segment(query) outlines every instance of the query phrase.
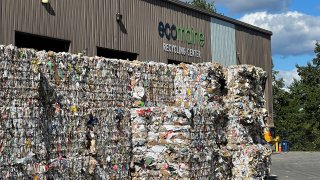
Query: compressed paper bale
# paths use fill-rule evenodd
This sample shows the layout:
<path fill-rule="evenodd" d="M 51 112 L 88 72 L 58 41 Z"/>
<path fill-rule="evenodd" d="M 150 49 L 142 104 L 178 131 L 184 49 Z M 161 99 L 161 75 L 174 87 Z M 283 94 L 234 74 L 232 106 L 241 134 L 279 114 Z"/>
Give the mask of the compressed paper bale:
<path fill-rule="evenodd" d="M 32 164 L 41 161 L 44 157 L 44 148 L 39 137 L 39 126 L 37 123 L 39 119 L 39 114 L 40 112 L 37 91 L 39 83 L 39 77 L 36 71 L 33 71 L 32 62 L 35 56 L 35 51 L 27 49 L 19 49 L 10 45 L 8 46 L 0 46 L 0 81 L 2 85 L 0 92 L 0 142 L 0 176 L 5 178 L 14 177 L 23 177 L 24 174 L 32 174 L 33 172 Z M 38 154 L 37 158 L 34 157 Z"/>
<path fill-rule="evenodd" d="M 120 176 L 123 178 L 129 175 L 125 172 L 118 172 L 119 170 L 128 169 L 128 165 L 121 161 L 123 157 L 128 157 L 128 152 L 124 155 L 114 155 L 109 164 L 107 165 L 103 164 L 108 158 L 103 154 L 99 154 L 102 150 L 103 146 L 101 143 L 101 139 L 97 139 L 98 135 L 97 132 L 99 129 L 93 125 L 92 127 L 88 127 L 87 121 L 89 121 L 88 114 L 94 112 L 89 108 L 108 106 L 113 106 L 122 105 L 117 102 L 117 99 L 124 99 L 124 96 L 113 96 L 116 91 L 112 89 L 110 93 L 105 95 L 102 93 L 105 87 L 106 86 L 101 86 L 101 82 L 109 83 L 111 79 L 120 74 L 111 68 L 119 68 L 119 62 L 105 59 L 96 58 L 96 59 L 66 54 L 60 57 L 60 54 L 56 54 L 52 53 L 51 56 L 60 58 L 60 64 L 67 66 L 62 73 L 66 75 L 66 81 L 67 86 L 62 84 L 54 87 L 56 93 L 62 97 L 61 99 L 56 99 L 61 107 L 61 116 L 66 118 L 68 117 L 69 122 L 62 122 L 63 129 L 68 129 L 68 134 L 74 133 L 75 135 L 68 136 L 68 148 L 72 147 L 72 153 L 68 153 L 68 159 L 80 154 L 85 157 L 90 157 L 92 161 L 104 165 L 104 169 L 98 172 L 106 174 L 110 177 L 116 177 Z M 113 152 L 120 150 L 119 152 L 124 152 L 129 149 L 128 145 L 119 149 L 116 144 L 110 144 L 108 149 L 109 155 Z M 117 141 L 114 137 L 119 137 L 119 143 L 122 143 L 121 136 L 113 135 L 109 135 L 105 143 L 111 142 L 113 137 L 113 143 Z M 87 169 L 84 174 L 97 177 L 102 176 L 93 172 L 96 166 L 92 166 L 89 173 Z M 102 63 L 110 64 L 109 71 L 104 70 L 108 67 L 102 66 Z M 99 156 L 99 159 L 93 158 L 98 152 Z M 109 79 L 100 76 L 109 75 Z M 91 61 L 99 62 L 97 66 Z M 116 123 L 108 124 L 116 126 Z M 129 157 L 124 160 L 128 162 Z M 47 74 L 49 80 L 51 76 Z M 97 113 L 101 114 L 102 110 Z M 102 70 L 104 74 L 100 74 Z M 56 83 L 52 83 L 52 85 L 56 85 Z M 117 165 L 117 163 L 121 163 L 121 165 Z M 124 124 L 120 123 L 121 127 Z M 127 137 L 123 135 L 122 138 Z M 65 174 L 66 177 L 70 175 Z M 111 99 L 108 98 L 112 95 Z M 44 66 L 48 68 L 50 66 Z"/>
<path fill-rule="evenodd" d="M 158 106 L 168 106 L 173 105 L 174 95 L 174 85 L 175 67 L 172 65 L 167 65 L 162 63 L 146 62 L 135 61 L 129 65 L 130 69 L 129 73 L 131 76 L 131 81 L 130 86 L 132 90 L 132 95 L 133 107 L 141 107 L 145 106 L 149 107 Z"/>
<path fill-rule="evenodd" d="M 139 162 L 135 162 L 135 171 L 132 176 L 141 178 L 146 177 L 160 176 L 166 177 L 193 178 L 205 178 L 214 177 L 215 172 L 215 168 L 213 160 L 213 150 L 218 147 L 214 140 L 215 136 L 214 124 L 215 118 L 210 116 L 210 112 L 208 107 L 208 114 L 203 113 L 204 119 L 198 114 L 199 121 L 192 123 L 191 114 L 189 110 L 183 108 L 165 107 L 161 108 L 152 108 L 136 109 L 135 112 L 137 112 L 143 117 L 145 117 L 145 121 L 139 120 L 147 125 L 148 132 L 147 145 L 144 145 L 144 152 L 139 152 L 142 154 L 136 155 L 134 150 L 134 157 L 140 156 Z M 183 163 L 179 162 L 179 157 L 184 159 Z M 180 169 L 178 174 L 176 175 L 174 170 Z M 183 172 L 182 169 L 186 169 Z"/>
<path fill-rule="evenodd" d="M 190 65 L 186 64 L 181 64 L 177 67 L 175 81 L 176 105 L 181 107 L 190 108 L 201 107 L 206 105 L 210 103 L 218 102 L 222 101 L 222 97 L 224 92 L 224 86 L 223 82 L 224 77 L 222 73 L 222 68 L 219 64 L 206 63 L 201 64 L 194 64 Z"/>
<path fill-rule="evenodd" d="M 221 131 L 219 131 L 220 126 L 217 124 L 222 124 L 223 118 L 222 112 L 217 109 L 213 108 L 214 104 L 209 103 L 207 107 L 203 107 L 202 111 L 195 111 L 194 114 L 191 131 L 192 145 L 191 150 L 192 148 L 192 157 L 189 163 L 191 167 L 191 177 L 196 178 L 205 179 L 210 178 L 214 178 L 218 177 L 218 173 L 216 165 L 215 160 L 219 158 L 217 153 L 215 153 L 219 147 L 224 146 L 221 144 L 222 138 L 221 136 L 219 140 L 217 134 L 224 136 Z"/>
<path fill-rule="evenodd" d="M 72 159 L 76 158 L 83 159 L 89 158 L 87 155 L 89 151 L 86 147 L 86 132 L 87 134 L 86 122 L 82 121 L 86 105 L 80 100 L 85 100 L 81 91 L 80 93 L 80 84 L 79 73 L 76 69 L 83 65 L 82 62 L 78 61 L 78 56 L 65 53 L 59 53 L 47 52 L 42 51 L 37 54 L 40 64 L 39 72 L 41 73 L 41 80 L 39 92 L 41 103 L 41 107 L 43 110 L 41 114 L 41 129 L 43 136 L 43 140 L 47 149 L 47 164 L 52 167 L 47 169 L 46 174 L 48 178 L 52 177 L 59 178 L 66 178 L 76 176 L 74 169 L 71 167 L 65 167 L 66 171 L 59 170 L 60 168 L 64 169 L 62 164 L 52 162 L 61 162 L 63 158 L 65 160 L 63 161 L 72 163 Z"/>
<path fill-rule="evenodd" d="M 36 65 L 39 65 L 38 70 L 42 75 L 42 82 L 39 84 L 42 89 L 39 93 L 42 98 L 41 105 L 41 111 L 40 115 L 42 120 L 40 129 L 42 137 L 41 141 L 43 141 L 46 149 L 45 151 L 50 152 L 44 156 L 51 161 L 66 156 L 69 158 L 79 154 L 87 156 L 88 154 L 94 154 L 95 148 L 91 144 L 88 150 L 86 146 L 87 142 L 86 135 L 87 132 L 86 127 L 83 121 L 79 121 L 83 114 L 88 110 L 88 106 L 92 105 L 100 107 L 104 104 L 91 102 L 87 103 L 81 102 L 81 100 L 103 100 L 103 102 L 108 101 L 108 99 L 104 99 L 102 93 L 96 92 L 91 93 L 90 88 L 96 90 L 101 87 L 98 83 L 94 84 L 89 84 L 86 78 L 86 74 L 87 66 L 81 71 L 85 73 L 83 78 L 79 72 L 79 68 L 83 68 L 81 64 L 84 59 L 75 55 L 71 55 L 67 53 L 39 52 L 37 55 Z M 96 74 L 92 73 L 94 78 L 99 76 L 99 70 Z M 68 136 L 67 141 L 60 141 L 64 139 Z M 119 64 L 117 60 L 113 64 Z M 90 93 L 83 93 L 83 91 L 87 91 Z M 124 99 L 120 96 L 114 97 Z M 112 93 L 114 94 L 118 92 L 114 91 Z M 62 76 L 64 77 L 58 77 L 57 75 Z M 95 140 L 90 141 L 95 143 Z M 119 69 L 116 65 L 115 68 Z M 51 171 L 47 174 L 50 175 Z"/>
<path fill-rule="evenodd" d="M 148 178 L 168 178 L 172 179 L 189 177 L 188 168 L 188 163 L 190 152 L 189 142 L 190 138 L 188 132 L 190 128 L 190 123 L 186 117 L 183 109 L 171 107 L 164 107 L 160 108 L 152 107 L 150 108 L 134 109 L 132 115 L 134 122 L 138 116 L 143 118 L 144 122 L 140 119 L 139 121 L 144 123 L 148 133 L 147 134 L 146 143 L 143 145 L 144 151 L 137 152 L 133 151 L 134 160 L 133 165 L 134 171 L 132 172 L 132 176 L 139 179 Z M 140 132 L 132 132 L 136 134 Z M 133 147 L 135 149 L 140 147 Z"/>
<path fill-rule="evenodd" d="M 102 108 L 100 109 L 92 109 L 89 111 L 92 115 L 91 120 L 89 115 L 87 125 L 91 128 L 91 124 L 92 124 L 96 138 L 95 137 L 96 146 L 95 148 L 96 150 L 92 155 L 97 162 L 95 170 L 100 171 L 94 173 L 94 177 L 104 177 L 108 179 L 116 178 L 125 179 L 130 179 L 129 167 L 131 159 L 131 136 L 130 117 L 128 109 L 110 108 Z M 91 122 L 97 120 L 97 123 Z M 92 139 L 91 144 L 92 146 Z"/>
<path fill-rule="evenodd" d="M 179 64 L 176 70 L 176 73 L 174 81 L 175 91 L 176 104 L 174 105 L 187 108 L 193 108 L 195 105 L 194 101 L 193 103 L 192 95 L 195 94 L 196 88 L 195 90 L 195 85 L 198 84 L 198 80 L 196 79 L 197 73 L 198 68 L 191 65 L 186 64 L 182 63 L 183 64 Z"/>
<path fill-rule="evenodd" d="M 197 64 L 197 66 L 201 69 L 200 73 L 201 77 L 200 79 L 201 85 L 205 92 L 205 100 L 204 104 L 207 104 L 211 102 L 216 102 L 220 103 L 222 102 L 222 98 L 225 92 L 225 78 L 223 73 L 223 69 L 221 65 L 214 63 L 203 63 L 201 64 Z"/>
<path fill-rule="evenodd" d="M 272 152 L 269 147 L 268 147 L 261 145 L 247 145 L 242 146 L 242 151 L 237 151 L 237 152 L 233 154 L 233 166 L 234 168 L 232 169 L 233 173 L 233 179 L 242 179 L 247 178 L 247 179 L 251 178 L 256 179 L 265 179 L 269 174 L 269 169 L 268 167 L 270 162 L 270 156 Z"/>
<path fill-rule="evenodd" d="M 264 97 L 262 92 L 265 81 L 264 81 L 266 74 L 261 68 L 257 68 L 249 65 L 244 65 L 240 66 L 233 66 L 229 67 L 228 72 L 228 81 L 227 79 L 228 95 L 225 99 L 225 103 L 228 115 L 230 121 L 228 127 L 229 137 L 229 144 L 238 144 L 257 143 L 262 136 L 263 129 L 265 125 L 267 114 L 264 103 L 260 101 L 260 97 L 262 98 Z M 240 86 L 246 87 L 243 94 Z M 241 85 L 245 82 L 245 86 Z"/>
<path fill-rule="evenodd" d="M 222 115 L 224 110 L 222 100 L 223 91 L 224 85 L 220 86 L 220 82 L 223 77 L 221 66 L 209 63 L 205 64 L 198 64 L 188 65 L 182 64 L 177 71 L 177 75 L 175 81 L 177 97 L 178 105 L 191 110 L 188 114 L 192 119 L 192 124 L 190 132 L 191 134 L 191 157 L 189 163 L 190 167 L 190 177 L 203 179 L 216 177 L 216 173 L 213 159 L 215 159 L 214 154 L 213 156 L 214 149 L 218 147 L 217 142 L 217 131 L 220 130 L 218 134 L 222 136 L 218 139 L 220 144 L 224 136 L 221 131 L 221 126 L 215 125 L 223 119 Z M 183 103 L 179 103 L 179 101 L 183 101 Z"/>
<path fill-rule="evenodd" d="M 227 138 L 228 143 L 227 148 L 232 156 L 232 179 L 241 179 L 245 178 L 252 179 L 265 179 L 269 174 L 268 170 L 270 165 L 269 159 L 271 154 L 270 148 L 268 147 L 263 139 L 263 132 L 267 119 L 267 112 L 265 108 L 264 94 L 263 94 L 266 76 L 266 73 L 260 68 L 248 65 L 242 65 L 240 66 L 232 66 L 228 68 L 227 82 L 228 94 L 225 98 L 225 102 L 228 118 L 228 124 L 226 128 Z"/>
<path fill-rule="evenodd" d="M 89 90 L 90 96 L 92 96 L 90 102 L 95 108 L 108 107 L 131 107 L 131 98 L 132 94 L 131 93 L 132 89 L 130 87 L 130 80 L 129 65 L 128 61 L 104 58 L 100 57 L 96 57 L 94 58 L 90 58 L 89 62 L 90 72 L 88 76 Z"/>
<path fill-rule="evenodd" d="M 73 159 L 78 158 L 80 162 L 83 159 L 89 158 L 87 155 L 89 151 L 86 147 L 86 124 L 81 120 L 85 110 L 85 106 L 81 100 L 85 100 L 82 92 L 76 92 L 80 90 L 80 84 L 79 73 L 75 70 L 84 65 L 78 60 L 78 56 L 67 53 L 57 53 L 41 51 L 37 53 L 37 61 L 39 61 L 39 72 L 41 75 L 41 79 L 39 93 L 42 111 L 40 115 L 42 120 L 39 124 L 41 124 L 41 129 L 44 143 L 47 151 L 46 160 L 47 167 L 44 175 L 48 178 L 65 178 L 77 176 L 75 169 L 64 164 L 72 164 Z M 78 177 L 83 177 L 86 175 L 82 174 L 82 175 Z"/>

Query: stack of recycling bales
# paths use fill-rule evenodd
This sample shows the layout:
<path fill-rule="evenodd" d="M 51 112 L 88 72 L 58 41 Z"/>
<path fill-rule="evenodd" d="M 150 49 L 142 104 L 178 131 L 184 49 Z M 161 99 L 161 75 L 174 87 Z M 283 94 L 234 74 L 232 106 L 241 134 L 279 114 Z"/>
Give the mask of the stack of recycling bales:
<path fill-rule="evenodd" d="M 70 178 L 74 177 L 85 178 L 99 178 L 103 177 L 128 179 L 129 175 L 130 153 L 130 143 L 129 118 L 127 118 L 127 112 L 124 106 L 130 106 L 131 102 L 127 88 L 129 78 L 124 61 L 106 59 L 97 57 L 95 58 L 84 57 L 80 55 L 74 55 L 67 53 L 40 52 L 37 54 L 40 62 L 40 66 L 39 73 L 41 74 L 40 93 L 43 111 L 42 124 L 45 140 L 47 144 L 48 154 L 48 161 L 46 175 L 49 178 Z M 62 161 L 66 163 L 54 163 Z"/>
<path fill-rule="evenodd" d="M 87 129 L 86 124 L 82 117 L 86 112 L 85 106 L 81 101 L 86 95 L 85 91 L 80 91 L 83 85 L 80 80 L 83 76 L 80 73 L 79 69 L 88 65 L 82 61 L 78 60 L 78 56 L 66 53 L 58 53 L 41 51 L 36 53 L 35 64 L 36 70 L 40 77 L 39 90 L 39 98 L 41 111 L 39 125 L 40 123 L 40 129 L 46 149 L 46 167 L 45 171 L 37 174 L 34 176 L 57 179 L 67 177 L 77 176 L 81 178 L 86 178 L 85 174 L 75 170 L 78 169 L 88 169 L 88 165 L 90 160 L 86 146 L 86 133 Z"/>
<path fill-rule="evenodd" d="M 90 174 L 84 172 L 88 171 L 88 165 L 91 160 L 86 146 L 87 142 L 87 130 L 86 121 L 84 117 L 87 112 L 88 106 L 85 102 L 88 98 L 85 89 L 89 87 L 85 81 L 88 75 L 88 62 L 78 56 L 67 53 L 58 53 L 41 51 L 37 53 L 36 62 L 39 76 L 41 77 L 39 86 L 40 106 L 41 110 L 40 117 L 41 121 L 37 122 L 41 125 L 40 129 L 46 149 L 46 167 L 45 172 L 37 174 L 43 177 L 57 179 L 74 177 L 85 178 Z M 81 172 L 76 170 L 81 168 Z"/>
<path fill-rule="evenodd" d="M 127 111 L 131 103 L 131 95 L 127 88 L 130 81 L 126 61 L 113 60 L 102 58 L 92 58 L 66 53 L 58 53 L 21 49 L 11 46 L 1 46 L 1 62 L 6 69 L 1 70 L 1 82 L 8 83 L 3 99 L 7 101 L 2 104 L 1 129 L 1 153 L 0 170 L 2 177 L 31 177 L 43 179 L 50 178 L 54 179 L 75 177 L 82 178 L 92 178 L 105 177 L 125 179 L 130 178 L 129 167 L 131 156 L 130 124 Z M 15 121 L 13 127 L 11 121 Z M 5 133 L 8 129 L 11 133 Z M 107 147 L 106 142 L 110 143 Z"/>
<path fill-rule="evenodd" d="M 175 179 L 179 178 L 186 179 L 240 179 L 245 178 L 262 179 L 268 175 L 268 171 L 270 151 L 262 138 L 262 132 L 267 114 L 264 108 L 263 88 L 266 78 L 265 72 L 253 66 L 233 66 L 224 70 L 220 65 L 211 63 L 168 65 L 162 63 L 115 60 L 98 57 L 88 57 L 66 53 L 58 53 L 21 49 L 11 46 L 0 46 L 1 105 L 0 124 L 0 178 L 69 179 L 76 177 L 80 179 Z"/>
<path fill-rule="evenodd" d="M 131 78 L 132 98 L 133 103 L 131 111 L 132 135 L 132 144 L 133 146 L 131 168 L 134 170 L 130 173 L 133 179 L 154 179 L 161 178 L 167 179 L 170 177 L 188 177 L 187 166 L 187 157 L 179 157 L 178 154 L 181 153 L 179 148 L 184 144 L 179 145 L 177 142 L 170 141 L 175 139 L 181 143 L 189 140 L 185 133 L 187 130 L 188 126 L 184 127 L 185 129 L 178 129 L 182 137 L 169 138 L 168 136 L 173 133 L 174 121 L 177 121 L 176 126 L 182 128 L 179 124 L 181 115 L 173 114 L 171 107 L 174 103 L 174 88 L 175 66 L 158 63 L 149 62 L 149 63 L 134 61 L 132 64 L 130 69 L 132 74 Z M 190 155 L 187 151 L 183 156 Z M 177 158 L 173 160 L 173 156 Z"/>
<path fill-rule="evenodd" d="M 132 176 L 136 178 L 164 177 L 189 178 L 207 179 L 208 178 L 223 179 L 231 177 L 230 159 L 230 155 L 225 148 L 219 149 L 226 144 L 225 130 L 226 122 L 224 115 L 224 111 L 222 98 L 224 93 L 224 77 L 222 67 L 216 64 L 208 64 L 190 65 L 182 64 L 172 69 L 175 73 L 174 85 L 175 95 L 175 107 L 165 106 L 158 108 L 151 107 L 147 108 L 135 109 L 131 110 L 132 122 L 133 148 L 133 162 L 132 166 L 134 170 Z M 178 122 L 174 123 L 177 129 L 186 129 L 184 137 L 190 137 L 182 142 L 171 151 L 168 152 L 174 156 L 176 152 L 182 151 L 187 159 L 175 162 L 171 162 L 160 152 L 167 152 L 167 146 L 171 146 L 175 144 L 173 140 L 164 142 L 163 137 L 167 138 L 176 137 L 175 132 L 170 129 L 170 118 L 179 119 L 180 115 L 186 124 L 188 128 L 182 128 Z M 184 169 L 179 168 L 177 169 L 179 162 L 183 165 Z M 169 161 L 170 168 L 166 169 Z M 165 143 L 166 147 L 161 147 Z M 170 115 L 175 113 L 175 116 Z"/>
<path fill-rule="evenodd" d="M 265 107 L 264 94 L 264 84 L 267 77 L 266 72 L 259 68 L 247 65 L 240 66 L 232 66 L 228 68 L 227 77 L 227 82 L 228 94 L 225 98 L 225 103 L 228 117 L 227 132 L 227 138 L 228 142 L 227 147 L 232 157 L 232 162 L 233 166 L 232 171 L 232 178 L 235 179 L 248 179 L 246 178 L 262 179 L 268 176 L 268 168 L 271 151 L 262 139 L 263 135 L 263 129 L 265 125 L 267 114 Z"/>
<path fill-rule="evenodd" d="M 88 98 L 83 102 L 87 102 L 87 116 L 84 118 L 87 123 L 87 148 L 89 148 L 90 161 L 89 166 L 89 173 L 93 178 L 120 179 L 130 179 L 130 172 L 129 168 L 131 159 L 131 142 L 130 117 L 128 108 L 132 106 L 129 67 L 130 65 L 128 61 L 112 59 L 108 59 L 100 57 L 88 58 L 89 69 L 87 70 L 90 72 L 87 77 L 88 89 L 84 89 Z"/>
<path fill-rule="evenodd" d="M 176 106 L 187 109 L 191 114 L 191 126 L 190 130 L 191 144 L 191 153 L 189 162 L 190 172 L 190 177 L 201 179 L 214 178 L 219 179 L 226 178 L 230 176 L 229 166 L 230 162 L 230 158 L 225 156 L 226 153 L 223 153 L 218 149 L 225 144 L 226 140 L 224 131 L 225 127 L 225 122 L 223 100 L 223 94 L 225 93 L 223 69 L 219 64 L 204 63 L 202 64 L 192 64 L 194 65 L 182 64 L 178 65 L 176 72 L 175 83 L 176 97 Z"/>
<path fill-rule="evenodd" d="M 28 49 L 17 49 L 16 47 L 9 45 L 11 46 L 0 46 L 0 121 L 0 178 L 18 177 L 21 178 L 28 174 L 32 173 L 33 169 L 32 167 L 35 162 L 40 167 L 45 158 L 45 148 L 39 132 L 40 124 L 38 123 L 40 110 L 39 108 L 38 95 L 39 76 L 35 72 L 34 65 L 35 51 Z M 37 159 L 34 158 L 37 153 Z M 37 170 L 41 171 L 39 167 Z"/>

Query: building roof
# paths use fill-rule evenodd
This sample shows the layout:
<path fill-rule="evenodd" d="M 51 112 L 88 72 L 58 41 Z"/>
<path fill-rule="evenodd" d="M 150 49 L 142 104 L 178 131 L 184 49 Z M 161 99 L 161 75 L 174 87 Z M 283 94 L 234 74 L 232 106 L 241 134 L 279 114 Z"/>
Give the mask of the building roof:
<path fill-rule="evenodd" d="M 183 2 L 179 0 L 161 0 L 163 1 L 171 3 L 185 8 L 188 9 L 204 14 L 221 20 L 232 23 L 233 24 L 244 27 L 260 32 L 271 36 L 272 34 L 272 32 L 268 30 L 263 29 L 256 26 L 251 25 L 235 19 L 222 15 L 217 13 L 213 13 L 207 10 L 202 9 L 191 5 L 187 3 Z"/>

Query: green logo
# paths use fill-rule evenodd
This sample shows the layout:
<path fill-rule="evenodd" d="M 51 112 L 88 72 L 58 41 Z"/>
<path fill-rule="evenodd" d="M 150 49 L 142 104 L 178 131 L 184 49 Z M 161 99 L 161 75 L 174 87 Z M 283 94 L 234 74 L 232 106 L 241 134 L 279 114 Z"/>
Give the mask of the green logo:
<path fill-rule="evenodd" d="M 160 21 L 158 27 L 159 34 L 161 38 L 162 38 L 166 37 L 167 41 L 171 39 L 175 41 L 177 40 L 188 44 L 199 45 L 202 47 L 204 46 L 205 42 L 205 37 L 203 33 L 195 30 L 193 28 L 189 28 L 179 27 L 175 26 L 174 24 L 170 26 L 168 23 L 164 24 L 164 23 Z"/>

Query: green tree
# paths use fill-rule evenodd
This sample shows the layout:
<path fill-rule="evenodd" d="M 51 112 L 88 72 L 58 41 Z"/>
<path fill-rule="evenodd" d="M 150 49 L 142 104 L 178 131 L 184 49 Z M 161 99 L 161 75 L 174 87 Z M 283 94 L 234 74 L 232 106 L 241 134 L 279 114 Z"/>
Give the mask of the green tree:
<path fill-rule="evenodd" d="M 216 8 L 214 2 L 208 2 L 205 0 L 192 0 L 188 2 L 190 4 L 196 7 L 198 7 L 214 13 L 216 13 Z"/>
<path fill-rule="evenodd" d="M 277 79 L 276 76 L 277 76 L 279 72 L 273 69 L 272 72 L 272 79 L 273 99 L 273 116 L 275 125 L 278 133 L 277 134 L 281 137 L 285 137 L 286 135 L 288 125 L 287 123 L 286 114 L 287 108 L 289 104 L 289 93 L 285 90 L 285 86 L 283 78 Z M 273 64 L 272 67 L 274 67 Z"/>
<path fill-rule="evenodd" d="M 284 97 L 285 104 L 276 100 L 283 95 L 275 90 L 274 91 L 274 99 L 275 115 L 274 121 L 278 131 L 282 138 L 289 140 L 291 145 L 291 150 L 320 150 L 320 45 L 317 41 L 314 51 L 316 56 L 307 66 L 296 66 L 301 80 L 295 80 L 293 84 L 289 88 L 290 91 Z"/>

